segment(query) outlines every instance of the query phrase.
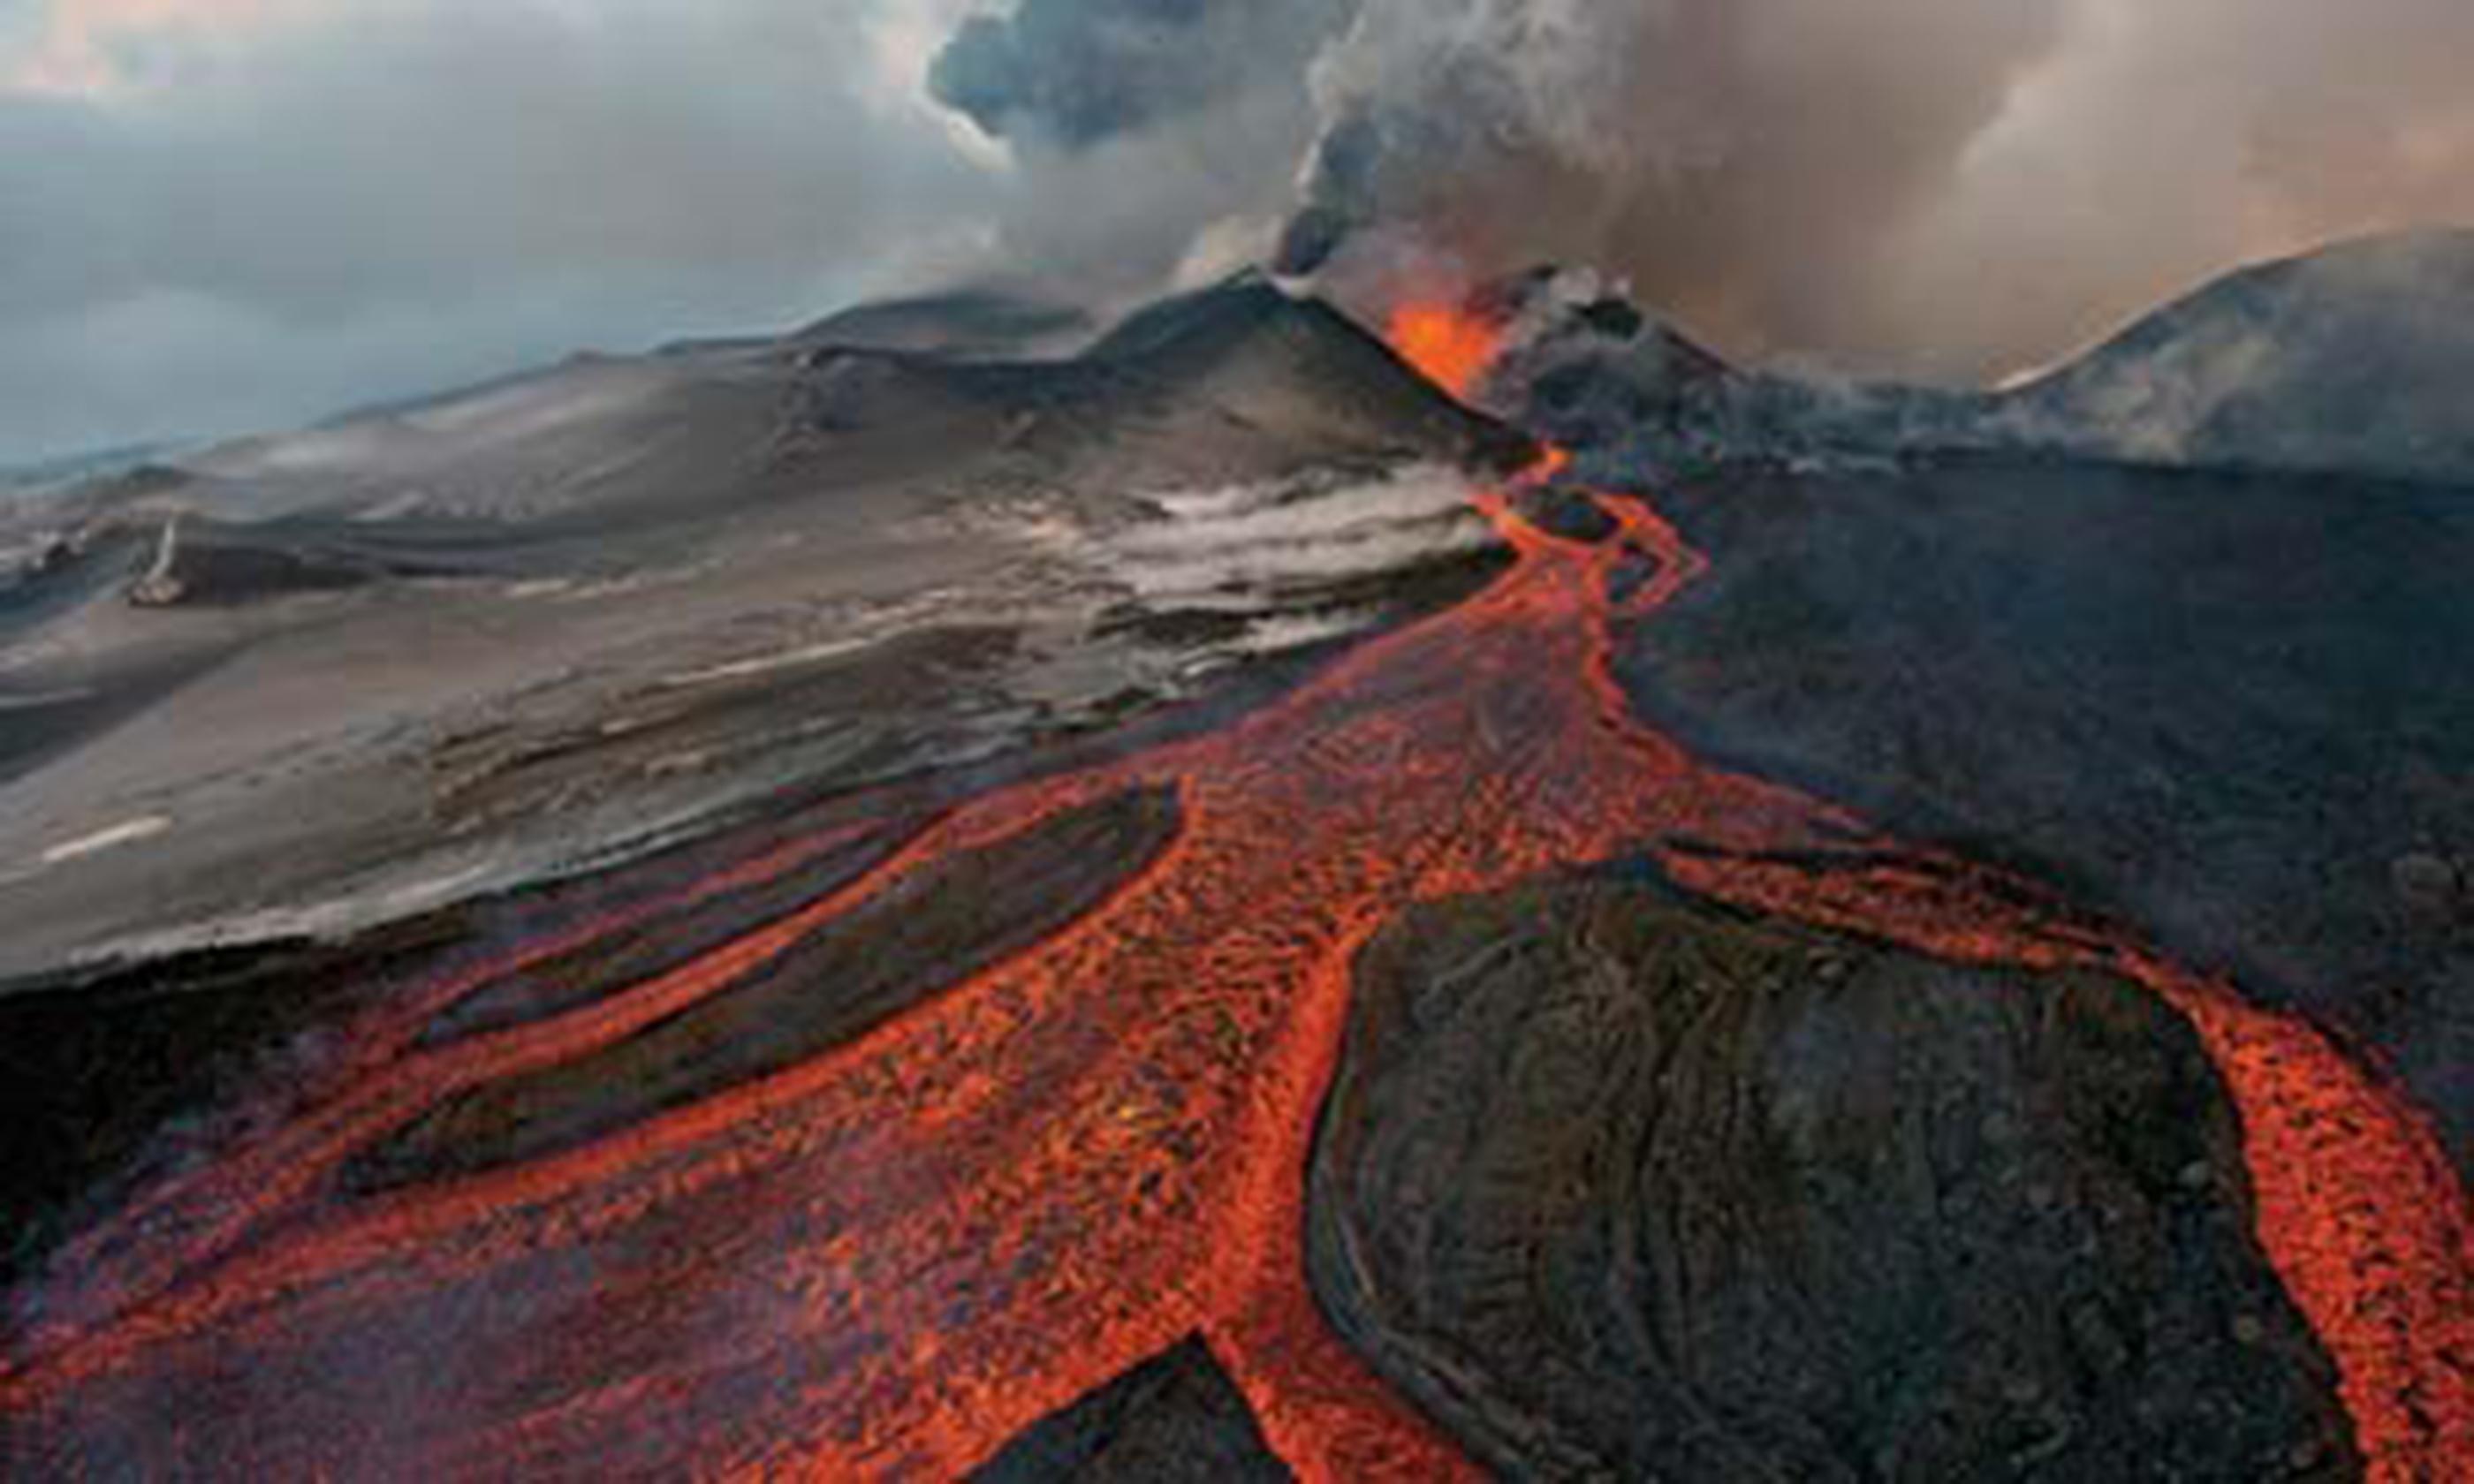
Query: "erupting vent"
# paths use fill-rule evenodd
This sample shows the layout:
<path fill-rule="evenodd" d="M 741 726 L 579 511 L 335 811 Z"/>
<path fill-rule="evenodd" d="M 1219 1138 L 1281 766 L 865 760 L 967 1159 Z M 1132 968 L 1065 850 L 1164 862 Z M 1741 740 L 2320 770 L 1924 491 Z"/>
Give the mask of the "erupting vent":
<path fill-rule="evenodd" d="M 1394 310 L 1386 333 L 1397 352 L 1423 375 L 1457 398 L 1466 400 L 1478 390 L 1502 348 L 1501 328 L 1465 309 L 1443 302 L 1414 302 Z"/>

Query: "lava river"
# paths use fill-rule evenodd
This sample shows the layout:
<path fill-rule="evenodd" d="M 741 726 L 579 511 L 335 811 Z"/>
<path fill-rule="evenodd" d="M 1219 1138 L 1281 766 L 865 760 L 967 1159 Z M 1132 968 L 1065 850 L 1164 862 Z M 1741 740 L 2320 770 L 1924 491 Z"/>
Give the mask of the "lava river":
<path fill-rule="evenodd" d="M 1614 531 L 1595 543 L 1560 539 L 1520 518 L 1516 491 L 1480 497 L 1517 562 L 1476 599 L 1363 645 L 1281 700 L 1215 730 L 1077 773 L 1000 789 L 941 814 L 858 877 L 678 967 L 531 1020 L 441 1041 L 414 1031 L 568 940 L 440 982 L 369 1027 L 355 1073 L 311 1110 L 176 1178 L 68 1251 L 13 1342 L 0 1404 L 17 1472 L 225 1476 L 705 1473 L 934 1477 L 969 1470 L 1039 1419 L 1198 1332 L 1252 1401 L 1271 1445 L 1305 1477 L 1446 1477 L 1468 1466 L 1331 1336 L 1305 1285 L 1302 1183 L 1316 1113 L 1339 1054 L 1355 951 L 1409 904 L 1620 859 L 1653 858 L 1685 886 L 1722 900 L 1972 962 L 2098 965 L 2145 982 L 2194 1021 L 2242 1114 L 2264 1249 L 2336 1361 L 2363 1450 L 2382 1479 L 2474 1477 L 2462 1370 L 2467 1218 L 2459 1182 L 2413 1111 L 2309 1025 L 2249 1007 L 2227 986 L 2192 977 L 2020 883 L 1882 837 L 1844 810 L 1703 764 L 1634 718 L 1609 668 L 1619 626 L 1646 619 L 1694 578 L 1699 560 L 1644 502 L 1593 495 Z M 338 1173 L 452 1096 L 603 1049 L 717 994 L 917 873 L 1129 790 L 1175 801 L 1168 842 L 1065 925 L 834 1050 L 578 1146 L 504 1167 L 355 1196 Z M 744 881 L 788 871 L 813 840 L 739 868 Z"/>

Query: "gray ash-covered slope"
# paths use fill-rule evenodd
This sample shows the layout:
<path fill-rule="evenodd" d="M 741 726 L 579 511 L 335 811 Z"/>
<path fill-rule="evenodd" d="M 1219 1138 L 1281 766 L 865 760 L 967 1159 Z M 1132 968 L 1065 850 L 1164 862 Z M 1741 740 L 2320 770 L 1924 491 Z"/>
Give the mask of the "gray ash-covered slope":
<path fill-rule="evenodd" d="M 168 454 L 169 445 L 147 443 L 96 449 L 0 467 L 0 499 L 32 498 L 67 491 L 79 485 L 140 467 Z"/>
<path fill-rule="evenodd" d="M 1397 355 L 1322 300 L 1295 298 L 1267 279 L 1249 274 L 1214 289 L 1170 299 L 1130 316 L 1091 347 L 1085 358 L 1117 373 L 1158 384 L 1199 391 L 1221 411 L 1260 426 L 1318 430 L 1329 438 L 1416 438 L 1457 445 L 1468 442 L 1516 458 L 1526 440 L 1506 436 L 1434 390 L 1422 376 L 1400 377 Z"/>
<path fill-rule="evenodd" d="M 400 534 L 377 522 L 333 522 L 296 517 L 243 524 L 175 515 L 155 524 L 151 533 L 152 553 L 143 572 L 126 587 L 126 600 L 138 607 L 243 607 L 305 594 L 339 592 L 392 580 L 458 576 L 487 571 L 491 554 L 414 523 Z"/>
<path fill-rule="evenodd" d="M 1143 314 L 1084 353 L 1060 360 L 1007 360 L 1014 336 L 1063 324 L 1057 314 L 972 294 L 861 309 L 779 340 L 703 343 L 637 357 L 588 356 L 468 391 L 213 447 L 35 500 L 0 500 L 0 832 L 25 845 L 0 870 L 0 973 L 33 973 L 76 956 L 338 929 L 647 847 L 786 784 L 855 783 L 982 758 L 1207 690 L 1262 660 L 1285 662 L 1467 593 L 1502 559 L 1490 528 L 1465 507 L 1469 482 L 1527 457 L 1527 440 L 1455 405 L 1338 313 L 1247 277 Z"/>
<path fill-rule="evenodd" d="M 1034 445 L 1162 465 L 1192 480 L 1245 480 L 1386 459 L 1444 457 L 1499 472 L 1517 468 L 1535 452 L 1530 439 L 1466 409 L 1405 366 L 1394 351 L 1322 300 L 1294 297 L 1266 278 L 1251 273 L 1206 290 L 1172 298 L 1132 314 L 1081 353 L 1063 376 L 1047 368 L 974 367 L 960 372 L 973 382 L 1023 399 L 1036 419 L 1022 435 Z M 1263 468 L 1255 451 L 1278 448 L 1277 467 Z M 1093 417 L 1104 419 L 1106 438 L 1091 439 Z"/>
<path fill-rule="evenodd" d="M 1516 420 L 1618 466 L 1671 474 L 1729 467 L 1994 455 L 2212 470 L 2337 474 L 2474 484 L 2474 232 L 2438 230 L 2367 239 L 2235 273 L 2143 318 L 2103 345 L 2026 385 L 1987 393 L 1826 378 L 1733 367 L 1617 299 L 1595 299 L 1540 316 L 1544 332 L 1509 361 L 1500 390 Z"/>
<path fill-rule="evenodd" d="M 63 1223 L 165 1155 L 164 1131 L 200 1127 L 319 1067 L 320 1027 L 348 1015 L 409 955 L 449 956 L 548 912 L 568 890 L 661 891 L 797 829 L 825 829 L 854 787 L 891 779 L 920 817 L 971 790 L 1217 723 L 1293 682 L 1338 643 L 1462 595 L 1498 564 L 1491 530 L 1466 511 L 1470 485 L 1526 443 L 1453 406 L 1351 323 L 1249 280 L 1185 300 L 1099 355 L 1032 365 L 788 343 L 667 351 L 655 363 L 587 362 L 95 484 L 41 527 L 0 596 L 0 833 L 23 845 L 0 870 L 0 1021 L 15 1141 L 5 1173 L 9 1261 L 33 1261 Z M 696 1020 L 571 1098 L 577 1127 L 619 1125 L 863 1026 L 946 982 L 982 938 L 1078 901 L 1069 880 L 1117 858 L 1069 831 L 1063 859 L 990 863 L 1007 877 L 892 914 L 874 936 L 830 943 L 787 991 L 836 990 L 788 1015 L 759 993 L 716 1012 L 748 1038 L 704 1047 Z M 454 1030 L 506 1023 L 666 968 L 823 891 L 884 846 L 872 837 L 767 891 L 731 894 L 666 932 L 546 965 Z M 407 1138 L 393 1170 L 483 1165 L 512 1155 L 479 1105 Z M 549 1080 L 523 1089 L 546 1104 L 573 1090 Z"/>
<path fill-rule="evenodd" d="M 1076 341 L 1088 339 L 1098 328 L 1089 313 L 1078 307 L 989 289 L 975 289 L 861 304 L 822 319 L 790 336 L 793 343 L 812 347 L 897 351 L 989 359 L 1018 359 L 1071 347 Z"/>
<path fill-rule="evenodd" d="M 1419 909 L 1363 955 L 1345 1057 L 1320 1135 L 1309 1195 L 1310 1275 L 1328 1314 L 1359 1352 L 1502 1477 L 1549 1479 L 2336 1479 L 2358 1473 L 2331 1367 L 2253 1243 L 2238 1121 L 2189 1028 L 2137 986 L 2100 977 L 1963 969 L 1865 944 L 1738 918 L 1644 884 L 1551 885 Z"/>
<path fill-rule="evenodd" d="M 1619 669 L 1638 706 L 1701 753 L 1847 801 L 1899 832 L 2023 869 L 2154 939 L 2195 969 L 2237 973 L 2249 993 L 2301 1007 L 2403 1078 L 2462 1161 L 2474 1127 L 2474 675 L 2473 507 L 2463 490 L 2338 481 L 2171 474 L 2096 467 L 1982 464 L 1845 475 L 1770 475 L 1678 482 L 1659 501 L 1712 565 L 1670 609 L 1625 639 Z"/>
<path fill-rule="evenodd" d="M 2437 230 L 2356 241 L 2239 272 L 2141 320 L 2109 342 L 2048 376 L 2001 397 L 1988 409 L 1982 436 L 1989 443 L 2173 467 L 2306 471 L 2474 483 L 2474 231 Z"/>

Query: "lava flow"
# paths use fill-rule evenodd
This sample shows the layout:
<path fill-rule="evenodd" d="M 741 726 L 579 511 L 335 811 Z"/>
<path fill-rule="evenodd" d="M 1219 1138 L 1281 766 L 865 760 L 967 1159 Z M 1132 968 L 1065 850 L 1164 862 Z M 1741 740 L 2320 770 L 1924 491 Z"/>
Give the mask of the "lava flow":
<path fill-rule="evenodd" d="M 1645 853 L 1712 898 L 1969 961 L 2104 967 L 2149 984 L 2195 1023 L 2243 1116 L 2264 1248 L 2337 1362 L 2364 1453 L 2386 1480 L 2472 1475 L 2462 1372 L 2466 1218 L 2458 1180 L 2411 1109 L 2311 1028 L 2183 973 L 2011 881 L 1880 836 L 1842 809 L 1701 763 L 1634 718 L 1610 669 L 1615 626 L 1650 615 L 1694 578 L 1700 560 L 1643 503 L 1600 497 L 1615 533 L 1593 544 L 1548 536 L 1493 494 L 1479 500 L 1517 558 L 1492 587 L 1459 608 L 1365 644 L 1281 701 L 1212 733 L 959 805 L 859 878 L 681 967 L 530 1022 L 449 1041 L 374 1041 L 362 1074 L 312 1112 L 170 1185 L 71 1253 L 0 1386 L 0 1413 L 37 1471 L 241 1474 L 619 1472 L 947 1476 L 980 1464 L 1020 1430 L 1199 1331 L 1250 1400 L 1275 1450 L 1307 1478 L 1448 1477 L 1469 1467 L 1329 1333 L 1305 1285 L 1301 1202 L 1312 1127 L 1340 1051 L 1355 951 L 1410 904 Z M 837 1049 L 565 1152 L 469 1176 L 356 1197 L 338 1177 L 353 1158 L 459 1094 L 588 1056 L 744 984 L 804 942 L 925 872 L 1132 789 L 1174 795 L 1175 837 L 1079 919 Z M 1448 387 L 1473 385 L 1492 344 L 1483 329 L 1410 322 L 1402 347 Z M 427 993 L 424 1016 L 489 989 L 486 971 Z"/>

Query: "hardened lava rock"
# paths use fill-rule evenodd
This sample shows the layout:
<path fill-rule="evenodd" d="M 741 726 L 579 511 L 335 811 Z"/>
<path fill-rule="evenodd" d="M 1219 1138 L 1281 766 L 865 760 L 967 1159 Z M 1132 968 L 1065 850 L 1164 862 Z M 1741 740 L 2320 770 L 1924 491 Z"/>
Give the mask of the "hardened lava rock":
<path fill-rule="evenodd" d="M 1189 1340 L 1026 1430 L 973 1476 L 973 1484 L 1274 1484 L 1294 1477 L 1266 1442 L 1243 1395 L 1200 1340 Z"/>
<path fill-rule="evenodd" d="M 1309 1257 L 1318 1296 L 1349 1342 L 1492 1469 L 1513 1477 L 1829 1480 L 2337 1478 L 2358 1472 L 2330 1365 L 2253 1243 L 2237 1124 L 2187 1026 L 2140 988 L 2099 975 L 1969 969 L 1716 911 L 1645 885 L 1552 887 L 1425 908 L 1394 927 L 1360 961 L 1358 1002 L 1312 1173 Z"/>

